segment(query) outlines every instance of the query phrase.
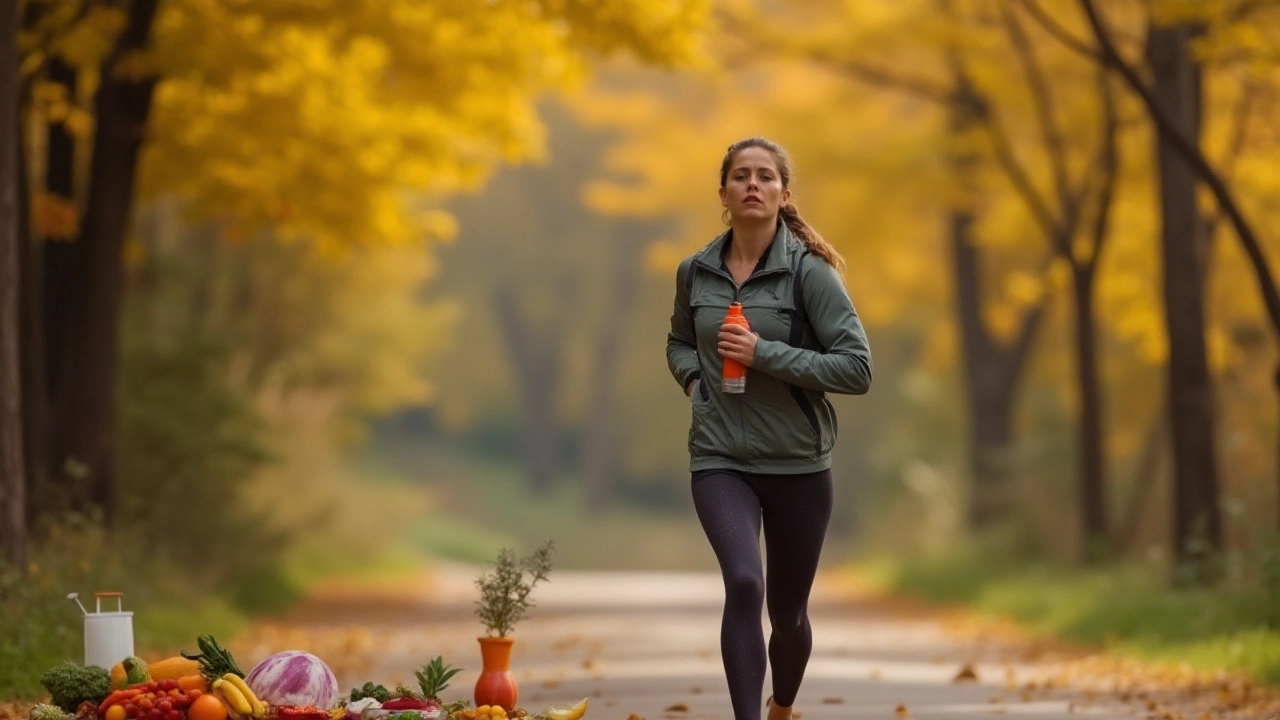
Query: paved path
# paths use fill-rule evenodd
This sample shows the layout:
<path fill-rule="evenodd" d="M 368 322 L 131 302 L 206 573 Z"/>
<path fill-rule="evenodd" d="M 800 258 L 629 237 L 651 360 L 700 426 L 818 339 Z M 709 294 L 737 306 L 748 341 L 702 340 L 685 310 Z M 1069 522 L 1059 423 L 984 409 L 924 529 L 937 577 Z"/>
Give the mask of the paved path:
<path fill-rule="evenodd" d="M 557 571 L 533 593 L 538 607 L 517 625 L 513 667 L 520 685 L 520 706 L 535 712 L 552 703 L 591 697 L 588 719 L 670 718 L 732 720 L 717 646 L 722 587 L 717 574 L 577 573 Z M 956 640 L 936 619 L 906 615 L 853 596 L 833 582 L 820 582 L 813 597 L 814 653 L 796 707 L 803 719 L 918 720 L 998 716 L 1052 720 L 1080 715 L 1102 718 L 1142 717 L 1133 706 L 1086 696 L 1051 682 L 1052 666 L 1017 662 L 1015 649 Z M 450 664 L 464 667 L 445 694 L 445 700 L 468 699 L 480 666 L 476 637 L 483 630 L 472 612 L 474 569 L 444 567 L 419 583 L 383 587 L 335 587 L 314 598 L 284 622 L 260 627 L 236 643 L 237 655 L 254 662 L 265 653 L 288 648 L 310 649 L 332 664 L 345 690 L 371 679 L 385 684 L 414 683 L 412 672 L 439 653 Z M 973 663 L 977 681 L 954 682 L 965 663 Z"/>

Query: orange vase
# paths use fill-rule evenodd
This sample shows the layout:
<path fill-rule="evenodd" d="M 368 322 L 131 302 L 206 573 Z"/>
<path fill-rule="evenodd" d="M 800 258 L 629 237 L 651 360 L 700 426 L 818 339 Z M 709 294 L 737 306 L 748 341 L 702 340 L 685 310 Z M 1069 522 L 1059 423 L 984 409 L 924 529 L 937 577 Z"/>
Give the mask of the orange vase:
<path fill-rule="evenodd" d="M 509 713 L 515 708 L 518 696 L 518 688 L 514 676 L 510 670 L 510 661 L 514 639 L 509 637 L 479 637 L 482 660 L 482 670 L 475 687 L 475 702 L 477 707 L 481 705 L 498 705 Z"/>

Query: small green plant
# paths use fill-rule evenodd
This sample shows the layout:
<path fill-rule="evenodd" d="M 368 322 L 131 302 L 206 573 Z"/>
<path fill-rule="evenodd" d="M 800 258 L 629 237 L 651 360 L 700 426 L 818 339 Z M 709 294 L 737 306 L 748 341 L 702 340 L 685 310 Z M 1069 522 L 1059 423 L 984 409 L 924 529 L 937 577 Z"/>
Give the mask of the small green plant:
<path fill-rule="evenodd" d="M 454 668 L 443 664 L 442 656 L 437 656 L 429 664 L 424 666 L 421 670 L 415 671 L 424 699 L 433 700 L 439 700 L 439 694 L 448 687 L 448 680 L 461 671 L 461 668 Z"/>
<path fill-rule="evenodd" d="M 501 548 L 492 571 L 483 574 L 476 580 L 482 596 L 477 602 L 476 613 L 485 625 L 489 634 L 504 638 L 511 632 L 515 624 L 534 604 L 528 599 L 531 592 L 538 582 L 545 580 L 552 569 L 551 556 L 554 546 L 550 539 L 544 545 L 527 557 L 518 560 L 511 548 Z"/>

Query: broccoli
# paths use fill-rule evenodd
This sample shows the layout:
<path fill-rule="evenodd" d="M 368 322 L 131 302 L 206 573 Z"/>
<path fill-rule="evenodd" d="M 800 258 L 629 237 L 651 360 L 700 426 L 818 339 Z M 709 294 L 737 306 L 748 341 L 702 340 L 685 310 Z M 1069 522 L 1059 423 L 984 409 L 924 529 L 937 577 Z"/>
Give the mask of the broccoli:
<path fill-rule="evenodd" d="M 41 685 L 50 693 L 52 704 L 69 713 L 74 713 L 83 702 L 100 703 L 111 691 L 111 681 L 107 670 L 98 666 L 83 666 L 67 661 L 47 670 L 40 678 Z"/>
<path fill-rule="evenodd" d="M 391 698 L 391 692 L 383 686 L 375 684 L 371 682 L 367 682 L 360 688 L 356 688 L 351 691 L 350 700 L 352 702 L 366 698 L 372 698 L 376 700 L 380 703 L 385 702 Z"/>

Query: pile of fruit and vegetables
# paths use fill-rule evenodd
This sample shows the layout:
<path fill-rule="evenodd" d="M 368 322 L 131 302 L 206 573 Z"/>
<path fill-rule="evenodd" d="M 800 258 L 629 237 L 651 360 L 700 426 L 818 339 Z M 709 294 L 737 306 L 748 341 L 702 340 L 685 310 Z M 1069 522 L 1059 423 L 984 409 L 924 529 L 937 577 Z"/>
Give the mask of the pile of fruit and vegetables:
<path fill-rule="evenodd" d="M 574 704 L 555 704 L 536 714 L 523 709 L 483 705 L 472 708 L 467 700 L 447 703 L 440 696 L 459 669 L 445 665 L 438 656 L 416 672 L 418 688 L 399 686 L 392 690 L 371 681 L 343 696 L 333 672 L 318 656 L 294 649 L 270 655 L 245 673 L 230 653 L 209 635 L 197 639 L 198 651 L 149 663 L 133 656 L 109 669 L 66 661 L 45 671 L 40 681 L 51 697 L 30 710 L 29 720 L 500 720 L 578 720 L 586 711 L 587 699 Z"/>

